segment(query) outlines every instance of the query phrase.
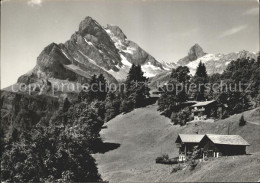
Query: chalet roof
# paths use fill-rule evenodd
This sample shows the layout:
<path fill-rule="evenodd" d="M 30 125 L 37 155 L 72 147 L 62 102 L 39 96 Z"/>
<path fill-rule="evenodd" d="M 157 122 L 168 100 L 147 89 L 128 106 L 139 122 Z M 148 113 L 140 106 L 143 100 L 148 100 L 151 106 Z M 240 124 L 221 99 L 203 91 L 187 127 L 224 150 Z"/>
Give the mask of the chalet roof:
<path fill-rule="evenodd" d="M 207 137 L 215 144 L 232 145 L 242 145 L 249 146 L 250 144 L 240 136 L 238 135 L 222 135 L 210 134 L 206 134 Z"/>
<path fill-rule="evenodd" d="M 186 143 L 199 143 L 205 135 L 199 134 L 179 134 L 175 142 L 177 143 L 179 140 L 180 138 L 181 142 Z"/>
<path fill-rule="evenodd" d="M 216 101 L 214 100 L 210 101 L 197 102 L 196 104 L 195 104 L 190 107 L 192 107 L 205 106 L 214 102 Z"/>

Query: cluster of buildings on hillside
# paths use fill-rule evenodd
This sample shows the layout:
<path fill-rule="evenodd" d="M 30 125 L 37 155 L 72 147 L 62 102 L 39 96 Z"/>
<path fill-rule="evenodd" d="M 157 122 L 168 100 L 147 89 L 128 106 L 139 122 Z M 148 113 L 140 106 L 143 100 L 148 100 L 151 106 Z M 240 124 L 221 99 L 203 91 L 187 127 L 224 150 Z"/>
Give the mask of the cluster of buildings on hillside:
<path fill-rule="evenodd" d="M 206 157 L 214 157 L 219 158 L 217 157 L 224 156 L 241 155 L 246 154 L 246 146 L 247 146 L 251 145 L 239 135 L 228 135 L 206 134 L 205 135 L 199 134 L 179 134 L 175 142 L 177 147 L 179 148 L 179 161 L 185 161 L 190 157 L 191 157 L 194 151 L 200 151 L 203 159 Z"/>

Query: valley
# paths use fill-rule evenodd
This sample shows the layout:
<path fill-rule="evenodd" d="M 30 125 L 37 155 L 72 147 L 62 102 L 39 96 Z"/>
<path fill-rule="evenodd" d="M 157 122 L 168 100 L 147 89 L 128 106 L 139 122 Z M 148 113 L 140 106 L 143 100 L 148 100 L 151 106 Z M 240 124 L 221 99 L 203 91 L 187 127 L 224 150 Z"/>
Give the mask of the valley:
<path fill-rule="evenodd" d="M 68 40 L 63 43 L 52 43 L 46 46 L 39 55 L 34 68 L 18 78 L 17 82 L 1 91 L 2 139 L 4 143 L 4 180 L 9 181 L 37 182 L 42 181 L 51 182 L 55 181 L 68 182 L 102 181 L 117 182 L 174 182 L 255 181 L 259 180 L 260 138 L 260 118 L 259 71 L 260 57 L 253 52 L 243 50 L 237 52 L 225 54 L 206 53 L 199 44 L 194 44 L 182 59 L 165 62 L 157 60 L 136 43 L 128 39 L 119 26 L 113 25 L 102 26 L 96 20 L 87 16 Z M 171 158 L 178 157 L 179 151 L 175 143 L 177 136 L 181 134 L 219 134 L 240 135 L 251 145 L 247 147 L 247 155 L 226 157 L 200 162 L 192 172 L 187 166 L 180 171 L 172 172 L 175 165 L 164 165 L 155 163 L 156 158 L 166 153 Z M 196 84 L 217 83 L 223 80 L 236 82 L 240 79 L 245 82 L 252 81 L 251 93 L 235 92 L 204 93 L 204 89 L 189 93 L 174 94 L 174 91 L 156 92 L 159 98 L 156 103 L 151 104 L 154 100 L 153 96 L 148 96 L 166 84 L 191 84 L 194 80 Z M 213 109 L 205 116 L 212 122 L 198 121 L 189 122 L 195 117 L 191 103 L 211 101 L 217 101 Z M 105 90 L 110 83 L 116 86 L 122 83 L 126 85 L 124 91 Z M 84 92 L 82 86 L 89 83 L 91 87 Z M 196 116 L 205 115 L 202 111 L 211 110 L 205 107 Z M 240 125 L 242 115 L 245 123 Z M 150 85 L 142 85 L 148 81 Z"/>

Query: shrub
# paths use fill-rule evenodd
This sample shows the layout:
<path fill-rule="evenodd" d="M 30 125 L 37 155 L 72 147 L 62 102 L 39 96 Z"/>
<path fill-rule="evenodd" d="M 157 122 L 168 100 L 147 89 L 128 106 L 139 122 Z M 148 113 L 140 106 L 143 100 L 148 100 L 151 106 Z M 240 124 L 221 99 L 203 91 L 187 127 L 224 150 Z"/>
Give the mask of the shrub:
<path fill-rule="evenodd" d="M 168 154 L 163 154 L 163 155 L 156 158 L 156 162 L 158 162 L 156 163 L 164 161 L 169 160 L 169 158 Z"/>
<path fill-rule="evenodd" d="M 194 170 L 198 163 L 194 160 L 192 160 L 190 164 L 190 168 L 189 168 L 191 171 Z"/>
<path fill-rule="evenodd" d="M 185 108 L 184 108 L 178 112 L 176 113 L 177 112 L 172 112 L 171 117 L 171 121 L 172 121 L 174 125 L 180 124 L 182 126 L 186 125 L 186 123 L 192 119 L 190 117 L 191 113 L 188 107 L 187 107 Z"/>
<path fill-rule="evenodd" d="M 163 154 L 163 155 L 156 158 L 156 163 L 169 164 L 177 164 L 178 162 L 178 158 L 171 158 L 171 160 L 167 154 Z"/>
<path fill-rule="evenodd" d="M 182 169 L 180 164 L 177 166 L 173 167 L 172 171 L 170 172 L 173 173 L 177 172 L 177 171 Z"/>

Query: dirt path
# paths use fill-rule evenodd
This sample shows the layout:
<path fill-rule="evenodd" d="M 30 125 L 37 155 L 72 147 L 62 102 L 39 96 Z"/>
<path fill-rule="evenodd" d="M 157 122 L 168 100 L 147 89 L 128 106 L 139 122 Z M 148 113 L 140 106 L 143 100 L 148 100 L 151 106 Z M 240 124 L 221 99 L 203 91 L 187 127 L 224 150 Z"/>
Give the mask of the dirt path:
<path fill-rule="evenodd" d="M 256 125 L 260 125 L 260 124 L 256 122 L 246 121 L 246 122 Z"/>
<path fill-rule="evenodd" d="M 128 114 L 120 115 L 107 123 L 107 127 L 101 131 L 101 135 L 105 143 L 113 149 L 103 154 L 99 153 L 94 155 L 94 157 L 97 161 L 98 167 L 103 179 L 112 182 L 125 181 L 123 182 L 131 181 L 129 182 L 147 181 L 145 182 L 154 181 L 152 182 L 163 180 L 164 175 L 169 173 L 171 170 L 171 166 L 155 164 L 155 158 L 163 153 L 167 153 L 171 156 L 178 155 L 173 153 L 176 149 L 174 141 L 171 132 L 176 127 L 172 126 L 169 119 L 162 116 L 157 110 L 157 105 L 151 105 L 144 108 L 136 109 Z"/>

